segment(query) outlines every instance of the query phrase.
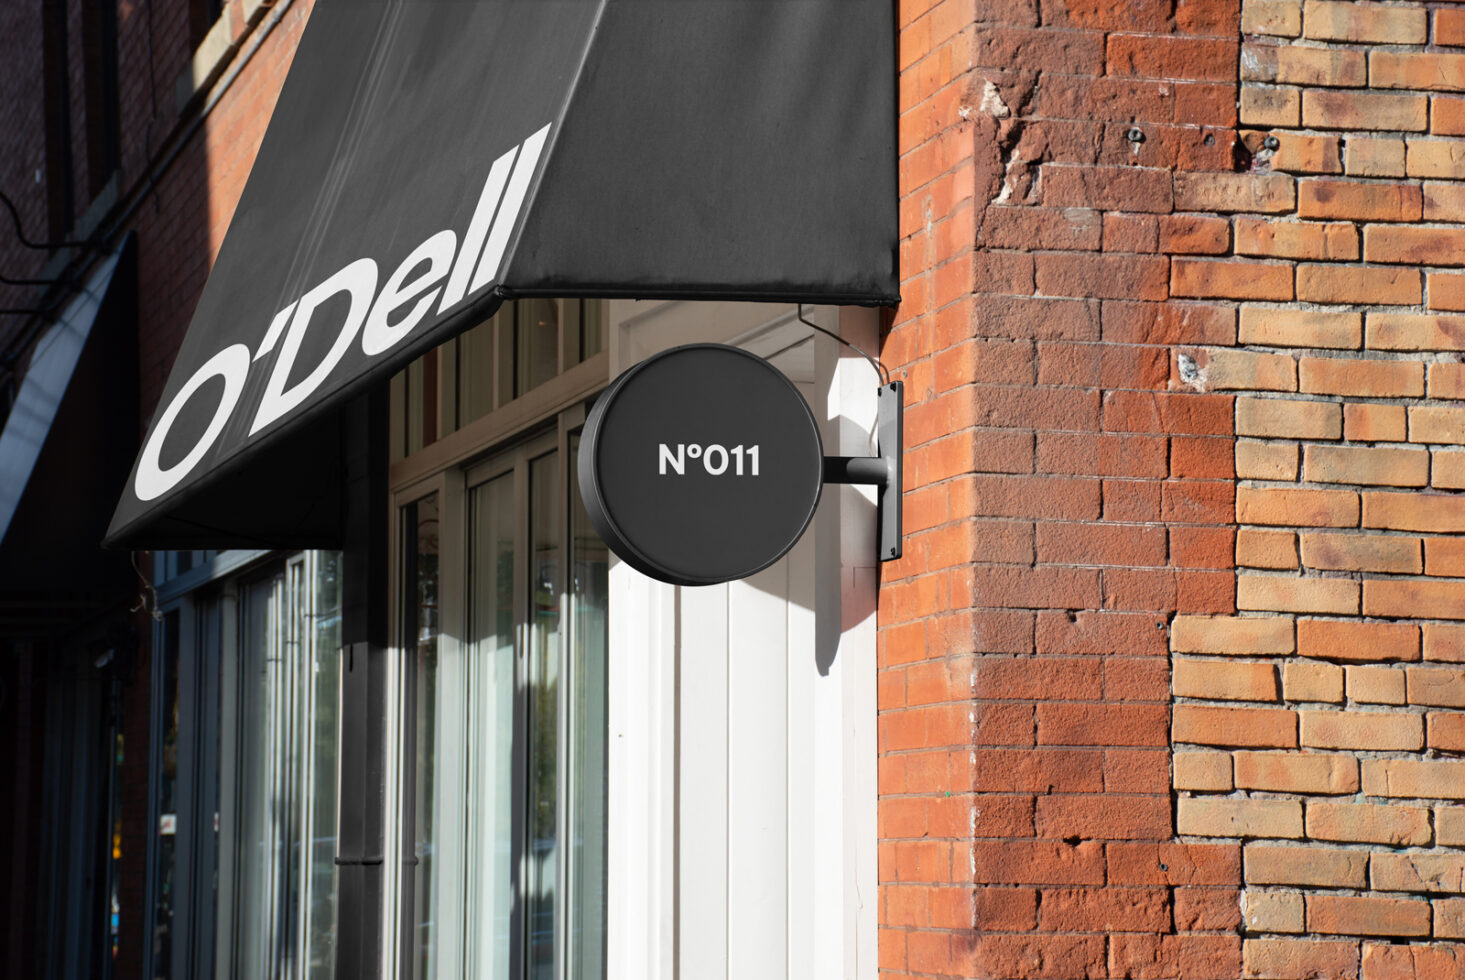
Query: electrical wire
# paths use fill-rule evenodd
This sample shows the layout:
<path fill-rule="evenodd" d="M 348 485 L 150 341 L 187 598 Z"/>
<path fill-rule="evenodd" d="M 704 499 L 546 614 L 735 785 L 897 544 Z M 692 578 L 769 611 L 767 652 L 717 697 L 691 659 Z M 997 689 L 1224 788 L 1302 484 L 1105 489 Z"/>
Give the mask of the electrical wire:
<path fill-rule="evenodd" d="M 0 200 L 9 212 L 15 228 L 17 238 L 22 245 L 28 248 L 38 250 L 50 250 L 66 247 L 78 247 L 91 248 L 95 244 L 91 241 L 83 240 L 63 240 L 51 242 L 33 242 L 25 235 L 17 208 L 10 197 L 0 191 Z"/>
<path fill-rule="evenodd" d="M 836 341 L 848 347 L 863 357 L 875 371 L 882 384 L 888 385 L 890 381 L 889 373 L 880 362 L 867 353 L 862 349 L 834 332 L 816 324 L 805 318 L 803 311 L 803 304 L 799 303 L 797 316 L 798 320 L 807 326 L 830 337 Z"/>

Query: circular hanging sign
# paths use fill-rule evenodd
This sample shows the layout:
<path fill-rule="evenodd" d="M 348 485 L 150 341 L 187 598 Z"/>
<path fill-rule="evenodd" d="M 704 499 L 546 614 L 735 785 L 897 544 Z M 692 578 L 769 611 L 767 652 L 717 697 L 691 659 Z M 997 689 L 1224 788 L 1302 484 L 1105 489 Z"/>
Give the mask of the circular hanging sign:
<path fill-rule="evenodd" d="M 624 562 L 653 578 L 678 585 L 710 585 L 747 577 L 773 564 L 795 545 L 813 517 L 823 484 L 823 451 L 815 417 L 792 383 L 766 360 L 737 348 L 712 343 L 677 347 L 648 358 L 620 375 L 596 402 L 586 423 L 579 451 L 579 483 L 589 517 L 604 541 Z"/>

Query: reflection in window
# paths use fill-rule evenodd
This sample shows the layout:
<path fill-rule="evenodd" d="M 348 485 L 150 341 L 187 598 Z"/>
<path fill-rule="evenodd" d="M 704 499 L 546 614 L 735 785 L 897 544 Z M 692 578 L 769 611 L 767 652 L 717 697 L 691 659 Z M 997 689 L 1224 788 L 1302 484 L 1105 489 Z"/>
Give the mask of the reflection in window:
<path fill-rule="evenodd" d="M 437 567 L 436 542 L 424 544 L 425 508 L 438 521 L 436 496 L 403 507 L 403 642 L 410 654 L 417 647 L 412 735 L 416 744 L 403 754 L 414 770 L 404 775 L 415 796 L 416 827 L 408 836 L 416 866 L 402 897 L 410 941 L 411 972 L 418 978 L 473 977 L 488 980 L 594 980 L 604 975 L 605 702 L 606 554 L 577 500 L 560 450 L 510 453 L 465 495 L 466 582 Z M 435 610 L 438 590 L 462 597 L 464 635 L 460 640 L 423 629 L 425 587 L 430 580 Z"/>
<path fill-rule="evenodd" d="M 608 305 L 604 300 L 564 299 L 524 299 L 504 303 L 494 316 L 417 358 L 392 379 L 390 390 L 390 457 L 394 461 L 407 457 L 539 387 L 604 351 Z"/>

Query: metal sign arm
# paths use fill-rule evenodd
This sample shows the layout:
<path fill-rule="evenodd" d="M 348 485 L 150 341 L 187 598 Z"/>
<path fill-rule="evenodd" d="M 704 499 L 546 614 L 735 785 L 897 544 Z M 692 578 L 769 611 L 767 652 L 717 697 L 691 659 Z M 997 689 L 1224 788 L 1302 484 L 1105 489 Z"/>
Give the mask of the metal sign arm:
<path fill-rule="evenodd" d="M 897 560 L 902 554 L 902 504 L 903 382 L 895 381 L 879 387 L 876 434 L 878 456 L 869 457 L 825 456 L 823 462 L 823 479 L 826 484 L 876 485 L 879 517 L 878 553 L 881 561 Z"/>

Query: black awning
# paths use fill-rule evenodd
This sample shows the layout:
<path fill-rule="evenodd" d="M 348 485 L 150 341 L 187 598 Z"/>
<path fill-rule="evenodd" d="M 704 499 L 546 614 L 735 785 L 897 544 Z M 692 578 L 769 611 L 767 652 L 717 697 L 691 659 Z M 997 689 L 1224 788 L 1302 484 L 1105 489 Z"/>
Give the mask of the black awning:
<path fill-rule="evenodd" d="M 35 626 L 59 601 L 71 610 L 59 620 L 78 618 L 85 607 L 131 575 L 126 556 L 102 552 L 98 545 L 109 515 L 108 504 L 124 482 L 136 445 L 136 357 L 134 248 L 130 236 L 118 251 L 102 259 L 36 343 L 15 400 L 0 432 L 0 633 L 15 631 L 23 620 Z"/>
<path fill-rule="evenodd" d="M 240 542 L 298 544 L 330 535 L 331 502 L 322 502 L 333 435 L 328 416 L 346 397 L 388 377 L 414 356 L 488 317 L 503 299 L 524 296 L 691 298 L 883 305 L 897 302 L 894 17 L 890 0 L 318 0 L 249 179 L 109 531 L 109 545 L 186 547 Z M 273 454 L 279 490 L 260 499 L 258 474 L 239 474 Z M 295 512 L 275 500 L 309 487 L 316 503 Z"/>

